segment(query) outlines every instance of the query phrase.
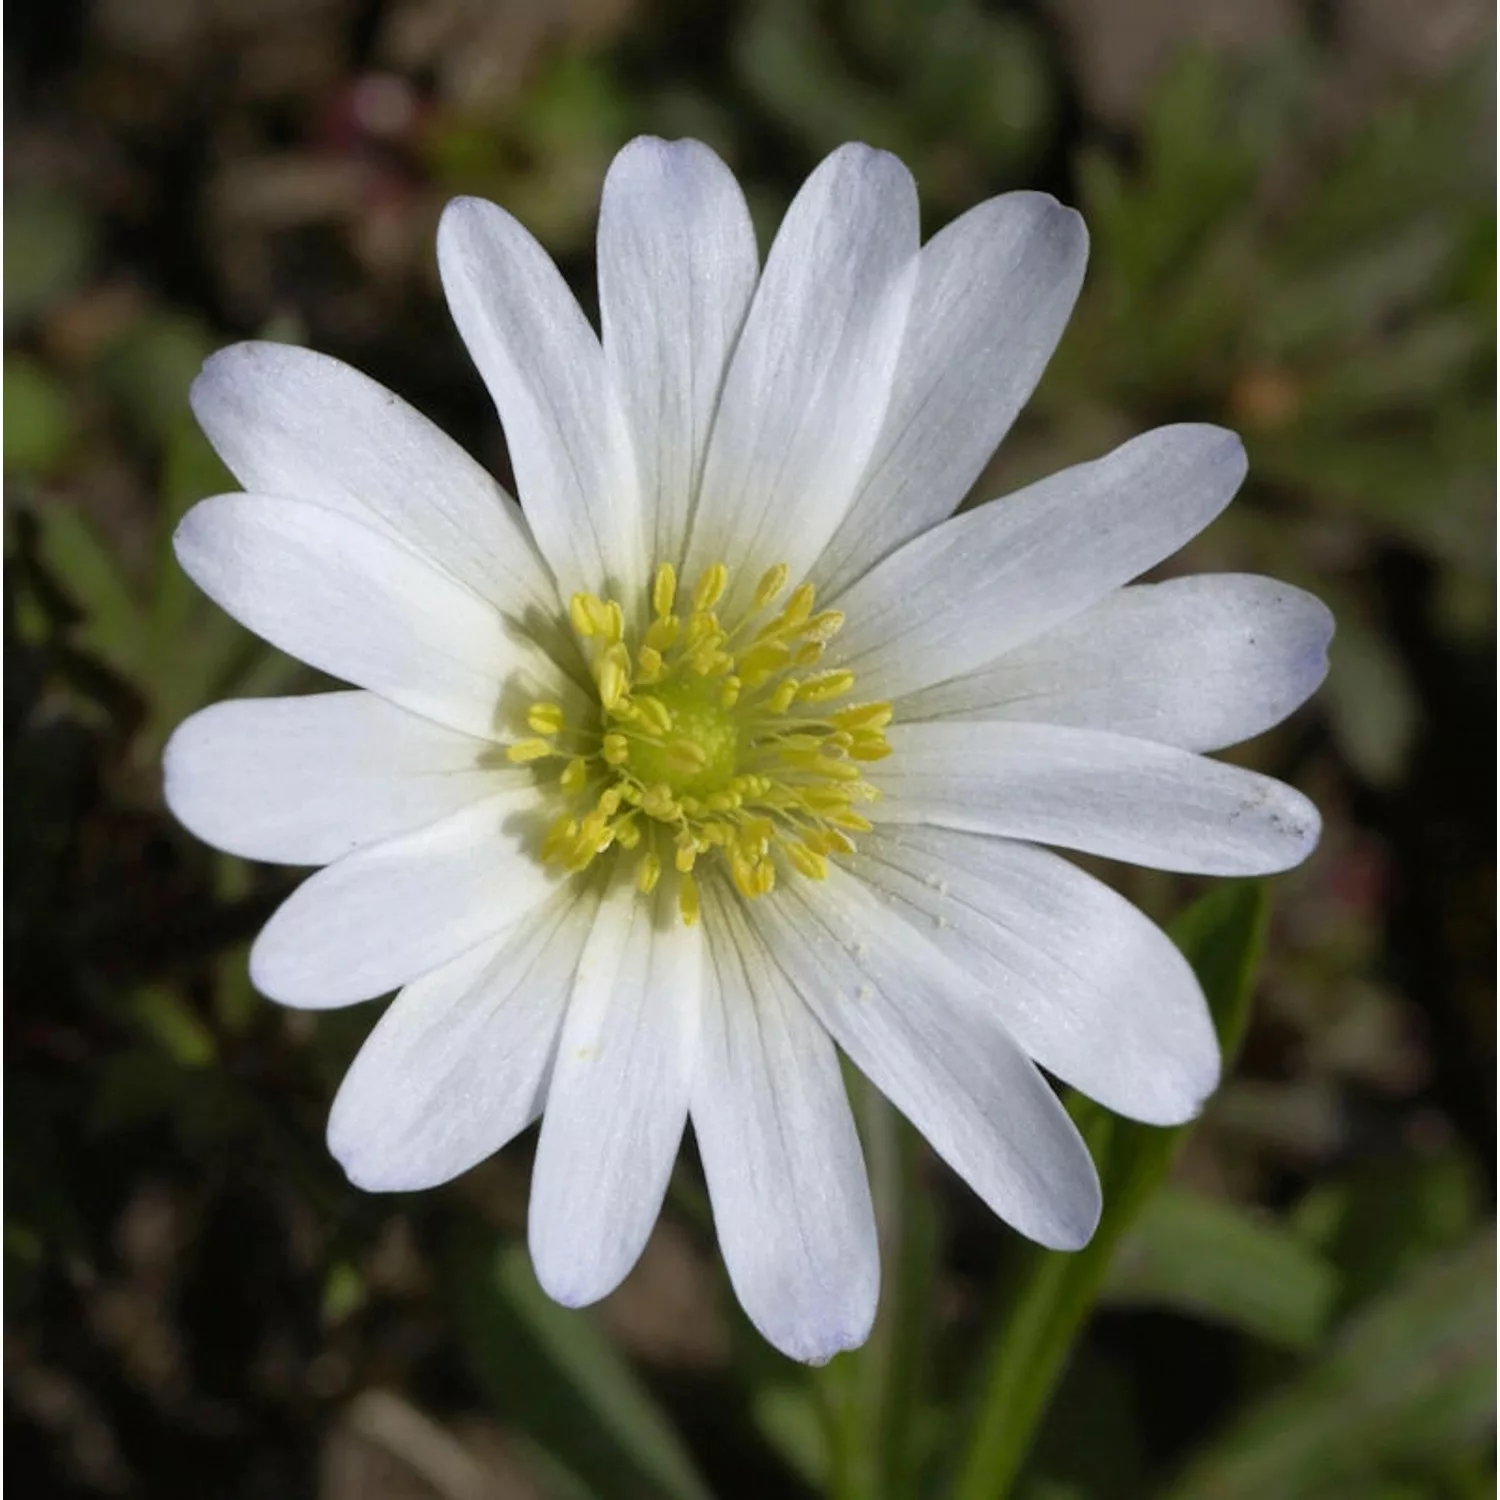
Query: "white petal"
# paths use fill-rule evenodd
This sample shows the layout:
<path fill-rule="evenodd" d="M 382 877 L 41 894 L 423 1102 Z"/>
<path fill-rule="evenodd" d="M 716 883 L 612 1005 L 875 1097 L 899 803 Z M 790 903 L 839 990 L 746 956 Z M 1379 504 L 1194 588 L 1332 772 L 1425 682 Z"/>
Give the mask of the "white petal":
<path fill-rule="evenodd" d="M 491 738 L 509 726 L 515 710 L 527 701 L 568 691 L 558 672 L 534 644 L 494 608 L 401 545 L 362 524 L 319 505 L 253 495 L 227 495 L 203 501 L 186 514 L 173 539 L 181 566 L 218 605 L 272 644 L 329 674 L 369 689 L 411 711 L 467 734 Z"/>
<path fill-rule="evenodd" d="M 616 878 L 604 897 L 579 963 L 557 1051 L 533 1173 L 527 1230 L 538 1281 L 555 1300 L 570 1306 L 586 1305 L 613 1291 L 636 1263 L 660 1211 L 687 1117 L 703 979 L 702 931 L 678 921 L 666 881 L 651 900 L 641 897 L 630 880 Z"/>
<path fill-rule="evenodd" d="M 1021 491 L 951 519 L 895 552 L 836 601 L 848 620 L 836 643 L 839 661 L 857 672 L 862 693 L 889 700 L 973 670 L 1084 610 L 1180 548 L 1226 506 L 1245 475 L 1244 449 L 1234 433 L 1204 424 L 1158 428 L 1119 447 L 1101 460 L 1066 470 Z"/>
<path fill-rule="evenodd" d="M 401 990 L 357 1054 L 335 1100 L 328 1125 L 328 1146 L 354 1184 L 370 1192 L 426 1189 L 452 1179 L 501 1148 L 540 1114 L 567 997 L 597 899 L 570 886 L 528 916 L 506 938 L 484 944 Z"/>
<path fill-rule="evenodd" d="M 644 136 L 628 144 L 615 158 L 604 185 L 598 235 L 600 313 L 606 365 L 629 418 L 645 513 L 655 521 L 651 557 L 680 565 L 727 363 L 744 321 L 758 276 L 758 251 L 748 210 L 734 177 L 714 153 L 696 141 L 667 142 Z"/>
<path fill-rule="evenodd" d="M 438 230 L 438 262 L 451 313 L 498 410 L 528 523 L 565 599 L 578 590 L 633 596 L 645 582 L 646 529 L 625 420 L 607 377 L 600 343 L 553 262 L 533 237 L 502 208 L 476 198 L 460 198 L 447 205 Z"/>
<path fill-rule="evenodd" d="M 899 700 L 897 717 L 915 720 L 935 718 L 1004 719 L 1099 728 L 1202 752 L 1219 749 L 1257 735 L 1285 718 L 1317 689 L 1328 671 L 1327 649 L 1335 626 L 1329 610 L 1312 595 L 1274 580 L 1246 575 L 1204 575 L 1121 589 L 1078 616 L 975 672 Z"/>
<path fill-rule="evenodd" d="M 275 912 L 250 951 L 250 975 L 259 990 L 284 1004 L 306 1008 L 329 1008 L 371 998 L 415 980 L 511 927 L 553 892 L 559 880 L 545 869 L 533 850 L 547 806 L 541 793 L 529 786 L 490 796 L 431 826 L 360 850 L 311 876 Z"/>
<path fill-rule="evenodd" d="M 704 921 L 713 954 L 691 1113 L 723 1255 L 736 1294 L 755 1326 L 770 1343 L 793 1358 L 817 1364 L 864 1342 L 872 1325 L 879 1289 L 879 1251 L 866 1171 L 834 1046 L 783 973 L 780 954 L 768 949 L 746 922 L 737 896 L 711 882 L 703 883 Z"/>
<path fill-rule="evenodd" d="M 1052 1073 L 1118 1113 L 1158 1125 L 1178 1124 L 1194 1116 L 1219 1080 L 1219 1050 L 1208 1008 L 1191 968 L 1165 934 L 1117 893 L 1061 858 L 1025 844 L 935 829 L 893 828 L 862 837 L 848 869 L 890 899 L 891 904 L 976 982 L 986 1003 L 1028 1055 Z"/>
<path fill-rule="evenodd" d="M 1170 747 L 1101 731 L 1035 724 L 948 722 L 895 725 L 886 734 L 893 754 L 879 767 L 882 798 L 866 811 L 881 823 L 926 824 L 1056 845 L 1158 869 L 1218 875 L 1255 875 L 1288 869 L 1306 857 L 1316 844 L 1321 825 L 1316 808 L 1301 794 L 1274 779 Z"/>
<path fill-rule="evenodd" d="M 242 857 L 291 864 L 326 864 L 363 846 L 429 824 L 507 785 L 529 780 L 525 772 L 506 766 L 495 744 L 453 732 L 363 692 L 335 692 L 296 697 L 219 702 L 190 717 L 174 732 L 163 754 L 166 800 L 174 815 L 200 839 Z"/>
<path fill-rule="evenodd" d="M 734 563 L 731 603 L 744 603 L 765 568 L 786 561 L 795 581 L 811 566 L 842 519 L 852 499 L 886 412 L 914 285 L 919 236 L 915 187 L 905 168 L 892 156 L 853 144 L 839 149 L 821 164 L 796 196 L 777 235 L 728 372 L 712 435 L 688 552 L 689 576 L 718 560 Z"/>
<path fill-rule="evenodd" d="M 497 607 L 519 619 L 529 607 L 556 612 L 556 594 L 515 503 L 483 468 L 427 419 L 379 384 L 329 356 L 290 346 L 253 342 L 236 345 L 211 357 L 192 387 L 191 401 L 200 425 L 246 491 L 313 501 L 372 526 L 412 548 Z"/>
<path fill-rule="evenodd" d="M 1034 1240 L 1053 1248 L 1076 1249 L 1089 1239 L 1098 1220 L 1101 1194 L 1092 1161 L 1072 1122 L 1042 1077 L 983 1000 L 978 981 L 957 968 L 894 908 L 840 868 L 819 883 L 791 877 L 769 896 L 745 904 L 748 915 L 777 962 L 846 1054 L 907 1117 L 996 1214 Z"/>
<path fill-rule="evenodd" d="M 813 573 L 821 591 L 834 597 L 899 545 L 937 524 L 957 508 L 1030 396 L 1058 342 L 1082 283 L 1089 239 L 1081 217 L 1044 193 L 1013 192 L 976 206 L 938 234 L 920 252 L 917 284 L 889 410 L 854 504 Z"/>

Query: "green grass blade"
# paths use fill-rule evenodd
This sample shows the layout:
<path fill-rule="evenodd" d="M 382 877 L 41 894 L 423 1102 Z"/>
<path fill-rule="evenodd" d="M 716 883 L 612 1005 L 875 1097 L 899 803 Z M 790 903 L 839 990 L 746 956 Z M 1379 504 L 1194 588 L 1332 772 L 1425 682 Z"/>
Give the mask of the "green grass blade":
<path fill-rule="evenodd" d="M 1331 1494 L 1378 1493 L 1378 1480 L 1447 1464 L 1466 1449 L 1490 1443 L 1495 1405 L 1495 1302 L 1493 1229 L 1487 1229 L 1458 1251 L 1432 1259 L 1348 1321 L 1325 1356 L 1241 1416 L 1191 1463 L 1166 1500 L 1318 1500 Z"/>
<path fill-rule="evenodd" d="M 1323 1334 L 1338 1293 L 1338 1278 L 1328 1263 L 1275 1221 L 1256 1217 L 1238 1205 L 1168 1186 L 1152 1197 L 1110 1265 L 1101 1296 L 1110 1303 L 1168 1308 L 1226 1324 L 1276 1346 L 1299 1351 L 1312 1347 Z"/>

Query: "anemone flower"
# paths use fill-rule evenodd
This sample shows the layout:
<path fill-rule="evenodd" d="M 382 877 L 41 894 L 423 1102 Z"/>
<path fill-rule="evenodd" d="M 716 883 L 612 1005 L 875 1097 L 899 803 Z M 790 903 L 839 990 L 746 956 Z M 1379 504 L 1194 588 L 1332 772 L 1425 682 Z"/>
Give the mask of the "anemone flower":
<path fill-rule="evenodd" d="M 729 1276 L 750 1319 L 786 1354 L 817 1362 L 866 1338 L 879 1294 L 876 1224 L 839 1052 L 878 1087 L 997 1215 L 1045 1246 L 1080 1247 L 1096 1226 L 1101 1194 L 1089 1155 L 1042 1070 L 1138 1121 L 1184 1122 L 1216 1086 L 1220 1058 L 1203 995 L 1175 946 L 1130 903 L 1042 845 L 1168 870 L 1243 877 L 1294 866 L 1316 843 L 1317 811 L 1287 785 L 1204 756 L 1276 724 L 1321 681 L 1332 622 L 1315 598 L 1259 576 L 1217 575 L 1133 585 L 1216 517 L 1246 474 L 1241 442 L 1213 425 L 1168 425 L 999 500 L 953 514 L 1038 380 L 1079 292 L 1088 244 L 1080 216 L 1039 192 L 985 201 L 921 246 L 914 181 L 892 155 L 850 144 L 820 164 L 792 203 L 763 265 L 736 180 L 704 145 L 640 138 L 618 154 L 605 181 L 598 233 L 599 335 L 536 240 L 498 206 L 461 198 L 442 217 L 437 256 L 450 309 L 502 421 L 521 504 L 423 416 L 343 363 L 298 348 L 248 342 L 210 358 L 192 393 L 196 416 L 245 491 L 203 500 L 181 522 L 176 552 L 197 585 L 248 628 L 354 690 L 216 704 L 182 724 L 166 751 L 166 799 L 183 824 L 211 844 L 252 859 L 319 867 L 269 920 L 250 954 L 254 983 L 283 1005 L 321 1010 L 399 991 L 355 1059 L 332 1107 L 328 1144 L 354 1183 L 373 1192 L 425 1188 L 456 1177 L 540 1118 L 529 1210 L 529 1246 L 542 1287 L 571 1306 L 608 1294 L 641 1254 L 691 1120 Z"/>

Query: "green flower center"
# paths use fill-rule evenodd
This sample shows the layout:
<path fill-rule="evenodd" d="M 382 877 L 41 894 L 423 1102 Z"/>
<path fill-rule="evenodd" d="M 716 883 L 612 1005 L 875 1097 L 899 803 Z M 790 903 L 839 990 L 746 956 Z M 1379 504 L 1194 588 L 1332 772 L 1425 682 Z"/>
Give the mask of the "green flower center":
<path fill-rule="evenodd" d="M 631 747 L 630 769 L 645 785 L 664 784 L 677 799 L 689 795 L 699 797 L 724 790 L 736 773 L 741 742 L 741 726 L 736 713 L 721 706 L 721 686 L 715 679 L 689 675 L 659 683 L 653 694 L 672 718 L 672 744 L 659 744 L 649 738 L 637 737 Z"/>

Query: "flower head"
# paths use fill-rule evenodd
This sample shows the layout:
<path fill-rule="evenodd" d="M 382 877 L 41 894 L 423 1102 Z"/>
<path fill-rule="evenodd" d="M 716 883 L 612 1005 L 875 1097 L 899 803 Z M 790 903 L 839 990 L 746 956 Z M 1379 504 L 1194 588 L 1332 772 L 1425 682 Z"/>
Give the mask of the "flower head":
<path fill-rule="evenodd" d="M 180 727 L 165 756 L 169 805 L 203 839 L 250 858 L 321 866 L 270 919 L 250 956 L 256 985 L 288 1006 L 335 1007 L 400 989 L 352 1066 L 332 1109 L 329 1145 L 355 1182 L 372 1190 L 427 1187 L 462 1173 L 541 1116 L 528 1231 L 541 1284 L 568 1304 L 602 1297 L 631 1269 L 658 1214 L 686 1123 L 692 1122 L 732 1283 L 765 1337 L 795 1357 L 820 1361 L 866 1336 L 879 1286 L 875 1224 L 836 1045 L 902 1110 L 995 1212 L 1043 1244 L 1076 1248 L 1093 1232 L 1100 1190 L 1087 1152 L 1039 1067 L 1138 1120 L 1186 1120 L 1216 1084 L 1220 1060 L 1202 994 L 1177 950 L 1140 912 L 1041 844 L 1172 870 L 1240 875 L 1288 868 L 1316 842 L 1317 812 L 1289 787 L 1203 756 L 1277 723 L 1322 680 L 1331 621 L 1315 599 L 1267 579 L 1223 575 L 1132 585 L 1218 515 L 1246 470 L 1238 439 L 1209 425 L 1168 426 L 998 501 L 952 515 L 1037 381 L 1080 288 L 1087 242 L 1079 216 L 1035 192 L 991 199 L 920 246 L 914 185 L 894 157 L 849 145 L 820 165 L 792 204 L 763 268 L 735 179 L 705 146 L 640 139 L 619 154 L 606 180 L 599 226 L 600 337 L 538 244 L 497 206 L 461 199 L 444 214 L 437 251 L 450 307 L 501 415 L 522 506 L 417 412 L 344 365 L 301 349 L 245 343 L 211 358 L 192 393 L 197 417 L 247 492 L 204 500 L 181 523 L 177 554 L 200 586 L 252 630 L 356 690 L 214 705 Z"/>

